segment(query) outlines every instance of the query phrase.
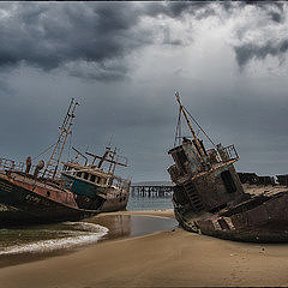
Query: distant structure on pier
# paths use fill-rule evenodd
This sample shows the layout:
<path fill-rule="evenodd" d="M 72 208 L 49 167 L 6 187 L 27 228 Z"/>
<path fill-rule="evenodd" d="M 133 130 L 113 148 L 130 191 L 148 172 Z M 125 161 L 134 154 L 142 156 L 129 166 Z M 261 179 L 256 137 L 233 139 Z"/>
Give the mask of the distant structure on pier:
<path fill-rule="evenodd" d="M 143 182 L 133 183 L 131 185 L 131 196 L 134 197 L 143 197 L 172 198 L 174 185 L 172 182 L 168 181 L 147 181 Z"/>

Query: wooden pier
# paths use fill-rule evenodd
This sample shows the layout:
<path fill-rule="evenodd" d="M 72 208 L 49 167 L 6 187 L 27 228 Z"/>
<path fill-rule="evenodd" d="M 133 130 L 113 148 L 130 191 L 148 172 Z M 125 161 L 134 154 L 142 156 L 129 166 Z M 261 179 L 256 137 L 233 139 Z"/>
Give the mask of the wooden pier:
<path fill-rule="evenodd" d="M 174 187 L 173 183 L 168 182 L 164 182 L 156 181 L 154 182 L 146 182 L 136 183 L 131 185 L 131 196 L 134 197 L 146 197 L 165 198 L 172 198 L 173 192 L 173 187 Z"/>

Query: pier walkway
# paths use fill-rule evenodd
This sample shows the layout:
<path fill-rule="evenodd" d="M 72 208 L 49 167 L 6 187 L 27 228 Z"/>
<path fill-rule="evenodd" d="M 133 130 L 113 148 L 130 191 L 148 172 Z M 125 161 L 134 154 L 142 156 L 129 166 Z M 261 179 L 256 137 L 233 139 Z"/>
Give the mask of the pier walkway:
<path fill-rule="evenodd" d="M 167 198 L 171 198 L 173 194 L 173 190 L 174 184 L 171 182 L 165 181 L 167 182 L 161 181 L 152 181 L 148 182 L 144 182 L 134 183 L 131 186 L 131 196 L 134 197 L 148 197 Z"/>

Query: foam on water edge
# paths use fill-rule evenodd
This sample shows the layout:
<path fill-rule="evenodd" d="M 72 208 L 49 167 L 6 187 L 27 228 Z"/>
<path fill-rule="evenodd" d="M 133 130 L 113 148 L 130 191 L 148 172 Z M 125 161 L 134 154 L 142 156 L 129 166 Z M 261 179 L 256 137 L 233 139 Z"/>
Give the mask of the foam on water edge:
<path fill-rule="evenodd" d="M 65 222 L 65 225 L 71 226 L 72 228 L 77 230 L 72 231 L 68 231 L 62 230 L 61 233 L 67 233 L 68 237 L 60 238 L 59 239 L 41 240 L 27 244 L 10 246 L 11 247 L 6 247 L 0 252 L 0 256 L 7 255 L 26 253 L 51 252 L 57 250 L 70 248 L 81 245 L 95 243 L 101 238 L 108 233 L 109 229 L 103 226 L 97 224 L 85 222 Z"/>

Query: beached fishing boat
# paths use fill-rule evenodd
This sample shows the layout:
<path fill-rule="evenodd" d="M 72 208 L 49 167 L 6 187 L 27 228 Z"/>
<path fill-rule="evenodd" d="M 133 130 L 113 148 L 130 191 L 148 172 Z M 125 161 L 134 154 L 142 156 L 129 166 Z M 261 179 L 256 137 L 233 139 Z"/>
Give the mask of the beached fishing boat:
<path fill-rule="evenodd" d="M 173 157 L 174 163 L 168 170 L 171 179 L 175 184 L 173 198 L 174 210 L 176 218 L 182 227 L 191 232 L 200 233 L 225 239 L 256 242 L 288 242 L 288 191 L 286 175 L 278 175 L 278 184 L 270 176 L 260 177 L 253 173 L 237 173 L 233 164 L 240 159 L 233 144 L 224 148 L 221 144 L 215 145 L 199 124 L 182 104 L 178 92 L 176 98 L 179 105 L 179 114 L 174 147 L 168 153 Z M 212 148 L 206 149 L 204 143 L 197 135 L 192 124 L 193 122 L 211 144 Z M 181 136 L 181 120 L 183 116 L 191 136 L 190 138 Z"/>
<path fill-rule="evenodd" d="M 127 204 L 131 181 L 120 178 L 114 174 L 116 165 L 127 166 L 127 163 L 120 163 L 116 157 L 116 150 L 111 151 L 111 148 L 107 148 L 102 158 L 94 154 L 94 162 L 91 164 L 86 163 L 70 162 L 62 163 L 61 159 L 67 139 L 71 132 L 72 122 L 75 116 L 74 112 L 78 104 L 73 98 L 60 129 L 60 133 L 46 166 L 43 160 L 40 160 L 36 166 L 32 165 L 31 157 L 26 158 L 26 163 L 21 163 L 0 157 L 0 227 L 12 225 L 34 224 L 64 221 L 76 221 L 99 213 L 105 211 L 113 211 L 125 209 Z M 102 168 L 103 162 L 109 162 L 111 168 L 105 172 Z M 100 161 L 97 166 L 95 163 L 97 156 Z M 61 164 L 65 165 L 60 169 Z"/>
<path fill-rule="evenodd" d="M 111 147 L 106 147 L 106 150 L 102 156 L 97 155 L 90 152 L 86 152 L 86 155 L 93 157 L 93 160 L 90 164 L 87 157 L 74 148 L 78 154 L 85 158 L 85 163 L 83 164 L 73 161 L 64 163 L 63 171 L 61 171 L 61 177 L 65 182 L 66 187 L 72 192 L 77 195 L 77 204 L 83 209 L 101 209 L 101 212 L 107 212 L 123 210 L 126 208 L 128 202 L 131 180 L 124 179 L 114 174 L 117 166 L 127 167 L 128 163 L 127 158 L 121 157 L 124 161 L 120 162 L 117 153 L 117 149 L 111 150 Z M 108 164 L 105 170 L 105 163 Z M 98 163 L 95 162 L 98 158 Z"/>

